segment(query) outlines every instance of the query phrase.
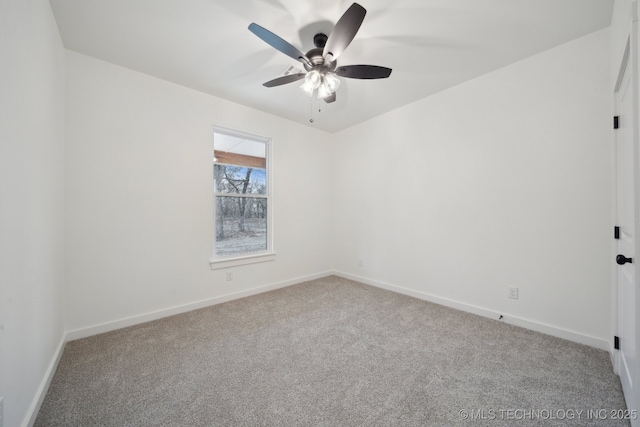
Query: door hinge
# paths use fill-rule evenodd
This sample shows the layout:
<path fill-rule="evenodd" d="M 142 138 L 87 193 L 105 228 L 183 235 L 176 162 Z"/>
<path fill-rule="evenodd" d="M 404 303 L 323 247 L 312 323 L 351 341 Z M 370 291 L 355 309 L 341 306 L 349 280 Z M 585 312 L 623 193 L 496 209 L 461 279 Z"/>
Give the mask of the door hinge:
<path fill-rule="evenodd" d="M 615 350 L 619 350 L 620 348 L 620 340 L 618 336 L 614 336 L 614 348 Z"/>
<path fill-rule="evenodd" d="M 615 226 L 614 229 L 614 239 L 620 239 L 620 228 L 619 226 Z"/>
<path fill-rule="evenodd" d="M 613 121 L 613 125 L 614 129 L 618 129 L 619 127 L 619 116 L 614 116 Z"/>

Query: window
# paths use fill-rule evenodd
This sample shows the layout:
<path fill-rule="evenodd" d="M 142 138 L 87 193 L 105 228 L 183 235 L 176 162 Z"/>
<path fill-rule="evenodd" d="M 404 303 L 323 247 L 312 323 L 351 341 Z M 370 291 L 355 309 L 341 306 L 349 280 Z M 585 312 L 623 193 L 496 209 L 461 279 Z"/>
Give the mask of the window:
<path fill-rule="evenodd" d="M 271 220 L 269 162 L 269 140 L 264 138 L 225 129 L 215 128 L 214 135 L 213 169 L 214 203 L 214 252 L 211 264 L 212 268 L 222 268 L 233 265 L 271 260 L 273 256 L 271 240 Z"/>

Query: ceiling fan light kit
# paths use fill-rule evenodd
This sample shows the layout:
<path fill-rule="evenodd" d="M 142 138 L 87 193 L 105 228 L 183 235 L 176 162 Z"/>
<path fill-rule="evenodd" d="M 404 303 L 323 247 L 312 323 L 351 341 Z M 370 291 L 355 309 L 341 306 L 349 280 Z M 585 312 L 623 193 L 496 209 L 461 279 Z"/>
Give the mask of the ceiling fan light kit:
<path fill-rule="evenodd" d="M 308 96 L 312 96 L 317 88 L 317 97 L 324 99 L 335 93 L 340 85 L 340 80 L 332 73 L 315 70 L 310 70 L 305 76 L 305 81 L 300 87 Z"/>
<path fill-rule="evenodd" d="M 311 97 L 317 92 L 317 97 L 328 103 L 336 102 L 336 92 L 340 85 L 338 77 L 360 79 L 375 79 L 388 78 L 392 72 L 392 68 L 370 65 L 350 65 L 337 67 L 337 59 L 353 40 L 363 21 L 367 11 L 357 3 L 353 3 L 337 22 L 329 37 L 322 33 L 314 35 L 314 43 L 316 47 L 305 54 L 295 47 L 270 31 L 254 23 L 249 25 L 248 29 L 272 47 L 303 64 L 306 72 L 284 76 L 262 84 L 266 87 L 275 87 L 304 79 L 301 89 Z"/>

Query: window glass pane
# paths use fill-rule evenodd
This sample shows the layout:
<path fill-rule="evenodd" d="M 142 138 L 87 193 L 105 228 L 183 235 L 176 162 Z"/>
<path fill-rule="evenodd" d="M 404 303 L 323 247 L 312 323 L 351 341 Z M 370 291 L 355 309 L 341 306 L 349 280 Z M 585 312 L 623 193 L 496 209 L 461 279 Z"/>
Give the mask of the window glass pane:
<path fill-rule="evenodd" d="M 269 191 L 267 156 L 268 152 L 268 139 L 239 132 L 216 130 L 214 134 L 213 166 L 213 176 L 215 207 L 215 232 L 214 259 L 221 261 L 238 257 L 256 255 L 272 250 L 271 233 L 268 229 L 269 225 L 267 208 Z"/>
<path fill-rule="evenodd" d="M 266 195 L 267 191 L 266 178 L 266 169 L 252 168 L 243 166 L 214 164 L 214 188 L 217 193 L 238 194 L 255 194 Z"/>
<path fill-rule="evenodd" d="M 267 251 L 267 199 L 261 198 L 225 196 L 216 196 L 216 255 L 221 256 L 244 254 L 252 252 Z"/>

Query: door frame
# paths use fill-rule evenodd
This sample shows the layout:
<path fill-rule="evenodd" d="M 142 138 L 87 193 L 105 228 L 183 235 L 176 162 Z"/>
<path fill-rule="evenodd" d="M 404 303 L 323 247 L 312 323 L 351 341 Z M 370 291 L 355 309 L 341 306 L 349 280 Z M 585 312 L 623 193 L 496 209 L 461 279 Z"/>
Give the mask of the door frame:
<path fill-rule="evenodd" d="M 635 184 L 633 193 L 635 241 L 634 246 L 636 257 L 640 257 L 640 239 L 637 234 L 640 230 L 640 149 L 639 126 L 640 122 L 638 88 L 638 49 L 639 45 L 638 34 L 638 21 L 632 17 L 629 28 L 625 50 L 619 65 L 617 79 L 613 93 L 615 115 L 618 115 L 617 106 L 617 94 L 620 88 L 624 73 L 630 73 L 631 94 L 633 102 L 633 179 Z M 610 260 L 612 266 L 612 277 L 613 281 L 611 306 L 612 310 L 612 327 L 614 336 L 618 336 L 620 330 L 621 314 L 619 307 L 618 270 L 615 258 L 617 251 L 617 244 L 613 241 Z M 635 327 L 636 355 L 640 346 L 640 270 L 635 273 Z M 613 216 L 614 224 L 618 219 L 618 180 L 617 147 L 615 147 L 612 154 L 614 167 L 613 184 Z M 629 410 L 640 410 L 640 365 L 635 371 L 634 386 L 635 396 L 624 396 Z M 611 346 L 612 361 L 614 372 L 620 376 L 621 362 L 621 355 L 619 351 L 614 349 L 613 336 Z M 632 425 L 640 425 L 640 420 L 636 420 Z M 618 138 L 614 136 L 614 142 Z"/>

